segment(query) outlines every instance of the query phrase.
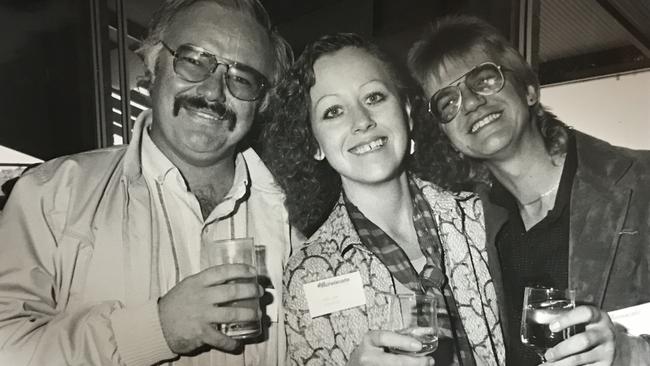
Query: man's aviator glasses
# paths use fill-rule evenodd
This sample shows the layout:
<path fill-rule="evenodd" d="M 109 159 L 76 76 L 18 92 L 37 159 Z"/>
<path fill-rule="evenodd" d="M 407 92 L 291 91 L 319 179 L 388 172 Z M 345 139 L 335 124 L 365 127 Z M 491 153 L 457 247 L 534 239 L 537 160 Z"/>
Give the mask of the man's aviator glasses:
<path fill-rule="evenodd" d="M 463 81 L 468 89 L 475 94 L 485 96 L 498 93 L 503 87 L 505 83 L 503 71 L 501 66 L 491 62 L 486 62 L 478 65 L 452 82 L 447 86 L 439 90 L 430 98 L 429 102 L 428 111 L 441 123 L 445 124 L 451 122 L 459 112 L 462 107 L 462 92 L 460 86 Z"/>
<path fill-rule="evenodd" d="M 223 65 L 227 68 L 223 78 L 229 91 L 235 98 L 246 101 L 254 101 L 261 97 L 265 92 L 269 84 L 266 78 L 260 72 L 249 66 L 239 63 L 219 59 L 213 54 L 200 47 L 189 44 L 182 44 L 175 50 L 171 49 L 165 42 L 161 42 L 164 47 L 174 56 L 173 64 L 174 72 L 182 79 L 186 81 L 196 83 L 201 82 L 209 78 L 215 71 L 219 65 Z"/>

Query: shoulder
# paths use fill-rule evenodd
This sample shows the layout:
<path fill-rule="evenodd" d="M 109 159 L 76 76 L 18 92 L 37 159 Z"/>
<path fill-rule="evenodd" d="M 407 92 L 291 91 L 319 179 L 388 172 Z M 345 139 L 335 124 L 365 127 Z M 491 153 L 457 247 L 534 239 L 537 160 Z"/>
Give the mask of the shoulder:
<path fill-rule="evenodd" d="M 285 272 L 285 282 L 302 281 L 308 282 L 330 277 L 338 273 L 348 272 L 345 268 L 359 264 L 360 260 L 357 255 L 344 255 L 348 247 L 360 244 L 360 239 L 348 215 L 343 202 L 339 200 L 328 218 L 321 226 L 298 250 L 293 253 L 288 261 Z M 304 273 L 313 273 L 315 277 L 305 277 Z M 356 253 L 355 249 L 351 249 L 350 253 Z"/>
<path fill-rule="evenodd" d="M 646 160 L 650 160 L 650 150 L 640 150 L 614 145 L 606 141 L 573 129 L 573 133 L 575 134 L 578 153 L 587 153 L 590 155 L 599 155 L 601 158 L 604 154 L 614 158 L 618 156 L 623 157 L 631 157 Z"/>
<path fill-rule="evenodd" d="M 337 204 L 328 218 L 311 237 L 306 240 L 303 246 L 292 255 L 287 265 L 288 270 L 299 267 L 306 267 L 316 266 L 320 262 L 332 264 L 342 260 L 341 251 L 341 246 L 345 244 L 351 237 L 356 237 L 356 234 L 342 204 Z"/>
<path fill-rule="evenodd" d="M 458 214 L 457 210 L 460 208 L 469 208 L 478 205 L 480 206 L 481 200 L 478 193 L 466 191 L 455 192 L 444 189 L 429 181 L 423 180 L 416 177 L 415 182 L 422 192 L 425 199 L 426 199 L 434 213 L 439 214 Z"/>
<path fill-rule="evenodd" d="M 40 186 L 54 183 L 64 180 L 82 180 L 86 181 L 98 175 L 97 173 L 104 174 L 117 164 L 122 158 L 126 150 L 126 146 L 118 146 L 109 148 L 89 151 L 72 155 L 64 156 L 47 161 L 25 173 L 21 179 L 26 184 L 30 184 Z"/>
<path fill-rule="evenodd" d="M 30 219 L 31 215 L 45 215 L 51 219 L 58 217 L 57 223 L 61 224 L 78 214 L 98 203 L 107 193 L 107 186 L 120 170 L 118 166 L 126 147 L 115 147 L 108 149 L 98 150 L 57 158 L 46 162 L 26 172 L 17 182 L 9 198 L 6 209 L 23 211 L 27 217 L 26 221 L 37 222 Z"/>
<path fill-rule="evenodd" d="M 246 164 L 251 182 L 251 189 L 265 194 L 284 195 L 282 190 L 275 180 L 272 174 L 256 152 L 251 148 L 249 148 L 240 153 Z"/>
<path fill-rule="evenodd" d="M 621 170 L 627 174 L 632 173 L 638 175 L 642 180 L 650 179 L 650 150 L 639 150 L 613 145 L 605 141 L 578 131 L 574 131 L 576 138 L 576 147 L 578 155 L 578 167 L 579 171 L 587 170 L 596 175 L 605 175 L 616 174 L 616 171 Z"/>

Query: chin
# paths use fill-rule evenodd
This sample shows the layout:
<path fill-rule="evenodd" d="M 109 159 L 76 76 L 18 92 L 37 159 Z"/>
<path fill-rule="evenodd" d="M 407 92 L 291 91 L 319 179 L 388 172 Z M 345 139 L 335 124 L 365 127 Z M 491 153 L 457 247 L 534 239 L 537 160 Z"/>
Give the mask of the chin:
<path fill-rule="evenodd" d="M 475 149 L 474 151 L 480 152 L 480 155 L 491 155 L 496 154 L 505 149 L 510 145 L 512 141 L 511 136 L 497 135 L 493 135 L 488 138 L 484 140 L 478 150 Z"/>
<path fill-rule="evenodd" d="M 355 179 L 356 181 L 371 185 L 385 183 L 397 178 L 403 172 L 399 169 L 389 170 L 374 170 L 366 168 L 357 172 L 356 175 L 358 179 Z M 364 171 L 367 174 L 363 174 Z"/>

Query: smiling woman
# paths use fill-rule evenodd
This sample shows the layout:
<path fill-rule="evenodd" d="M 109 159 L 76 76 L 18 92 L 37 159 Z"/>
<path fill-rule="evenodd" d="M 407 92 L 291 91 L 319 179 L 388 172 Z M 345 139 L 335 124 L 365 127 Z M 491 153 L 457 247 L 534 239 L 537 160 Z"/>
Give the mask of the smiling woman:
<path fill-rule="evenodd" d="M 312 101 L 310 122 L 318 147 L 328 164 L 341 175 L 342 184 L 345 191 L 350 194 L 361 185 L 388 181 L 399 176 L 401 163 L 406 153 L 409 132 L 411 123 L 407 118 L 407 104 L 400 99 L 398 91 L 381 61 L 373 57 L 363 50 L 355 47 L 347 47 L 330 55 L 323 56 L 314 63 L 314 74 L 316 82 L 309 92 Z"/>
<path fill-rule="evenodd" d="M 334 34 L 322 38 L 308 45 L 289 73 L 273 90 L 271 101 L 273 119 L 265 127 L 262 138 L 266 163 L 284 190 L 291 223 L 307 234 L 313 234 L 303 247 L 289 259 L 285 270 L 284 285 L 288 351 L 292 364 L 303 365 L 316 360 L 319 364 L 342 365 L 387 364 L 412 365 L 450 365 L 460 361 L 468 365 L 474 357 L 496 366 L 503 357 L 503 345 L 496 314 L 494 289 L 485 264 L 471 256 L 484 252 L 473 243 L 484 243 L 484 234 L 477 196 L 465 193 L 455 195 L 418 176 L 418 170 L 412 169 L 413 135 L 419 133 L 418 121 L 410 117 L 411 107 L 405 79 L 378 47 L 353 34 Z M 437 298 L 440 329 L 439 347 L 434 356 L 422 350 L 426 341 L 386 328 L 390 314 L 386 294 L 425 294 Z M 360 278 L 356 285 L 345 286 L 345 290 L 363 295 L 360 300 L 330 307 L 331 301 L 310 295 L 306 289 L 325 279 L 337 279 L 349 277 Z M 477 273 L 458 275 L 464 265 L 449 258 L 478 262 Z M 470 299 L 484 298 L 480 312 L 468 311 Z M 418 166 L 434 165 L 435 155 L 421 155 Z M 443 267 L 443 252 L 456 251 L 447 256 Z M 474 248 L 468 252 L 459 252 L 459 248 Z"/>
<path fill-rule="evenodd" d="M 312 233 L 329 214 L 341 191 L 341 182 L 347 175 L 363 180 L 352 170 L 362 168 L 365 163 L 355 163 L 363 157 L 358 154 L 365 149 L 382 147 L 382 154 L 390 149 L 404 168 L 410 164 L 411 156 L 406 154 L 406 141 L 412 131 L 407 112 L 409 106 L 406 80 L 385 54 L 375 46 L 355 35 L 339 34 L 311 44 L 293 68 L 293 73 L 272 90 L 272 119 L 263 132 L 264 151 L 263 155 L 282 186 L 288 191 L 287 201 L 294 224 L 306 233 Z M 389 141 L 387 136 L 377 134 L 377 130 L 386 132 L 386 123 L 392 126 L 390 131 L 397 131 L 399 138 Z M 324 138 L 325 134 L 337 135 L 339 145 L 338 150 Z M 383 115 L 390 110 L 391 116 Z M 324 154 L 329 153 L 326 160 Z"/>

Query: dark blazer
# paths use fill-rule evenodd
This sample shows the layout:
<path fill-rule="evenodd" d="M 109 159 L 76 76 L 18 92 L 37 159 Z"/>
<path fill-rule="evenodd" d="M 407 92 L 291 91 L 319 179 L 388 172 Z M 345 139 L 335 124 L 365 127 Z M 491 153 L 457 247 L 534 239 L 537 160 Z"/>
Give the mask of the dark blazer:
<path fill-rule="evenodd" d="M 572 188 L 570 206 L 569 275 L 569 287 L 575 289 L 577 302 L 588 303 L 609 311 L 650 302 L 650 151 L 636 150 L 613 146 L 606 142 L 574 130 L 577 150 L 577 169 Z M 489 202 L 486 190 L 481 190 L 485 209 L 490 268 L 494 281 L 498 299 L 504 299 L 503 286 L 498 254 L 495 243 L 496 236 L 508 217 L 506 210 Z M 508 322 L 503 313 L 504 307 L 500 305 L 502 322 Z"/>

